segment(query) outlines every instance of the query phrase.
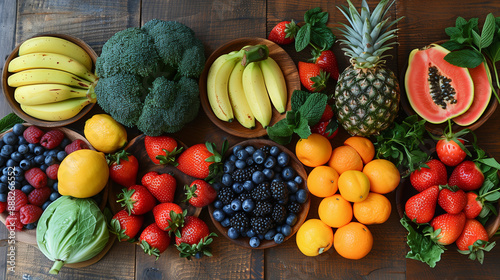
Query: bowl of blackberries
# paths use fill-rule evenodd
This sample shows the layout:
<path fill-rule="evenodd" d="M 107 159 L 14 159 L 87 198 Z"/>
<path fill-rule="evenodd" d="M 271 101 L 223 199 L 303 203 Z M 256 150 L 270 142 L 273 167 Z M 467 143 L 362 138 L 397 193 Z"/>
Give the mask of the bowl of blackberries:
<path fill-rule="evenodd" d="M 219 181 L 213 184 L 218 193 L 216 200 L 209 207 L 210 216 L 216 227 L 223 235 L 238 245 L 249 248 L 262 249 L 269 248 L 281 244 L 293 236 L 306 218 L 310 205 L 310 201 L 306 184 L 307 174 L 303 166 L 294 155 L 286 147 L 279 145 L 272 141 L 263 139 L 254 139 L 241 142 L 230 148 L 224 158 L 224 173 Z"/>

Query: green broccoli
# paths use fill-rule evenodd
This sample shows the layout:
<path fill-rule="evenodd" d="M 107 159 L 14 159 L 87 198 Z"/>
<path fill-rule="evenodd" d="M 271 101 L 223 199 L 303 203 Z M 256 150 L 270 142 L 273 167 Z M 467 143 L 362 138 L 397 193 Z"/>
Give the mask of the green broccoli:
<path fill-rule="evenodd" d="M 97 98 L 97 103 L 116 120 L 126 126 L 131 127 L 135 126 L 147 135 L 156 136 L 166 133 L 175 133 L 197 116 L 200 105 L 199 91 L 197 80 L 203 70 L 205 62 L 204 47 L 200 40 L 195 37 L 193 31 L 188 27 L 178 22 L 154 19 L 146 23 L 142 28 L 134 27 L 117 32 L 103 45 L 102 52 L 96 62 L 96 73 L 99 78 L 95 91 Z"/>

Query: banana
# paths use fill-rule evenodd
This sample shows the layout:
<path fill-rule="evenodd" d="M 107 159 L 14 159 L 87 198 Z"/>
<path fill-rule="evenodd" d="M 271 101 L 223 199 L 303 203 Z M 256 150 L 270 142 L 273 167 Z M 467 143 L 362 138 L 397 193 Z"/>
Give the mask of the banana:
<path fill-rule="evenodd" d="M 47 104 L 33 105 L 20 105 L 21 109 L 27 114 L 31 116 L 42 120 L 51 121 L 60 121 L 70 119 L 76 115 L 87 105 L 95 102 L 95 99 L 83 98 L 74 98 L 61 101 Z"/>
<path fill-rule="evenodd" d="M 65 71 L 73 74 L 77 76 L 85 79 L 91 82 L 93 82 L 98 78 L 82 64 L 72 58 L 65 55 L 53 53 L 32 53 L 30 54 L 26 54 L 15 58 L 9 63 L 8 68 L 8 72 L 19 72 L 24 70 L 33 69 L 53 69 Z"/>
<path fill-rule="evenodd" d="M 67 72 L 58 70 L 48 69 L 29 69 L 31 70 L 26 70 L 13 74 L 8 77 L 8 85 L 12 87 L 16 87 L 37 84 L 44 84 L 49 83 L 62 84 L 79 88 L 87 89 L 91 87 L 91 83 L 85 80 Z"/>
<path fill-rule="evenodd" d="M 263 74 L 258 63 L 252 62 L 245 67 L 242 78 L 243 86 L 246 98 L 249 105 L 253 113 L 256 120 L 260 122 L 265 129 L 270 123 L 272 115 L 272 109 L 268 94 L 266 88 L 264 79 Z"/>
<path fill-rule="evenodd" d="M 35 85 L 30 85 L 18 87 L 15 89 L 14 94 L 15 100 L 19 103 L 25 105 L 36 105 L 57 102 L 73 98 L 86 97 L 91 94 L 88 90 L 84 89 L 75 88 L 64 85 L 58 84 L 37 84 Z"/>
<path fill-rule="evenodd" d="M 31 38 L 22 43 L 19 48 L 19 56 L 27 54 L 44 52 L 55 53 L 65 55 L 74 59 L 82 64 L 90 71 L 92 70 L 92 66 L 93 62 L 89 54 L 82 48 L 76 44 L 65 39 L 49 36 L 41 36 L 37 37 Z"/>
<path fill-rule="evenodd" d="M 282 71 L 278 64 L 270 56 L 266 59 L 259 62 L 261 69 L 263 73 L 265 83 L 270 99 L 274 107 L 279 113 L 283 113 L 286 111 L 287 97 L 287 91 L 286 82 Z"/>
<path fill-rule="evenodd" d="M 238 61 L 235 66 L 230 75 L 228 85 L 228 92 L 231 105 L 235 116 L 239 123 L 243 126 L 251 129 L 255 127 L 255 119 L 250 107 L 247 101 L 243 87 L 242 78 L 243 72 L 245 68 L 242 64 Z"/>

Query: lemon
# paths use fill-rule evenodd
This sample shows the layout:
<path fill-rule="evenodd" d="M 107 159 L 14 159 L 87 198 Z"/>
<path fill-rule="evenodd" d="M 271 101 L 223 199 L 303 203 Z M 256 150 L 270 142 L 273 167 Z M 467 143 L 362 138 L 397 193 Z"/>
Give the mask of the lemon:
<path fill-rule="evenodd" d="M 302 253 L 307 256 L 316 256 L 320 254 L 325 252 L 332 247 L 334 235 L 331 227 L 327 225 L 322 221 L 318 219 L 310 219 L 303 223 L 297 232 L 296 239 L 297 246 Z"/>
<path fill-rule="evenodd" d="M 58 170 L 58 190 L 61 195 L 67 195 L 79 198 L 86 198 L 91 197 L 99 193 L 107 184 L 109 176 L 109 169 L 104 155 L 102 152 L 86 149 L 82 149 L 70 153 L 61 163 Z"/>
<path fill-rule="evenodd" d="M 123 147 L 127 142 L 127 133 L 123 125 L 122 125 L 115 120 L 109 115 L 105 114 L 96 114 L 89 119 L 85 122 L 84 133 L 86 138 L 96 150 L 106 153 L 112 153 Z"/>

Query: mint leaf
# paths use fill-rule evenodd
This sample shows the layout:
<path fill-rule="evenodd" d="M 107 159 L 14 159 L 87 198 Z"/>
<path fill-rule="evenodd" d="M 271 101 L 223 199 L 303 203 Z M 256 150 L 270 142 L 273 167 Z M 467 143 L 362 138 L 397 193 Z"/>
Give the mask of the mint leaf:
<path fill-rule="evenodd" d="M 1 119 L 0 120 L 0 133 L 2 133 L 8 130 L 18 123 L 22 123 L 25 121 L 19 117 L 14 113 L 10 113 Z"/>
<path fill-rule="evenodd" d="M 467 24 L 467 21 L 462 17 L 457 17 L 456 22 L 456 27 L 462 29 L 463 26 Z"/>
<path fill-rule="evenodd" d="M 323 10 L 319 7 L 315 7 L 307 11 L 306 12 L 304 15 L 304 19 L 305 23 L 315 24 L 317 20 L 316 18 L 318 17 L 318 13 L 319 13 Z"/>
<path fill-rule="evenodd" d="M 406 256 L 406 258 L 417 260 L 423 262 L 427 264 L 432 268 L 436 266 L 437 262 L 439 262 L 441 258 L 441 255 L 444 251 L 443 247 L 438 245 L 427 236 L 425 236 L 421 233 L 415 230 L 411 224 L 409 219 L 406 215 L 399 221 L 408 231 L 407 239 L 407 243 L 410 249 Z"/>
<path fill-rule="evenodd" d="M 310 126 L 309 125 L 306 119 L 302 118 L 301 117 L 299 124 L 294 130 L 294 131 L 301 139 L 305 139 L 309 137 L 311 134 Z"/>
<path fill-rule="evenodd" d="M 311 33 L 310 38 L 311 42 L 318 46 L 321 46 L 321 49 L 326 50 L 330 49 L 333 45 L 334 43 L 336 38 L 330 29 L 326 27 L 317 27 L 315 26 L 311 28 Z"/>
<path fill-rule="evenodd" d="M 298 111 L 301 106 L 303 105 L 311 93 L 305 91 L 299 90 L 294 90 L 293 94 L 292 92 L 291 103 L 291 110 L 294 111 Z"/>
<path fill-rule="evenodd" d="M 289 126 L 287 119 L 283 119 L 279 121 L 274 125 L 267 128 L 267 132 L 270 137 L 272 136 L 276 136 L 280 137 L 292 135 L 293 131 Z"/>
<path fill-rule="evenodd" d="M 493 14 L 490 12 L 487 16 L 481 32 L 481 36 L 480 45 L 479 45 L 481 49 L 486 48 L 490 45 L 493 41 L 495 30 L 495 18 Z"/>
<path fill-rule="evenodd" d="M 456 66 L 467 68 L 474 68 L 481 64 L 483 61 L 483 57 L 481 53 L 475 50 L 469 49 L 462 49 L 464 50 L 460 50 L 452 52 L 446 55 L 444 58 L 446 61 Z"/>
<path fill-rule="evenodd" d="M 295 40 L 295 48 L 297 52 L 299 52 L 306 48 L 309 45 L 311 36 L 311 24 L 307 23 L 305 23 L 299 30 L 297 33 Z"/>
<path fill-rule="evenodd" d="M 481 48 L 481 36 L 474 30 L 472 30 L 472 35 L 473 43 L 480 48 Z"/>
<path fill-rule="evenodd" d="M 299 110 L 302 118 L 306 119 L 309 125 L 315 125 L 320 119 L 325 109 L 327 102 L 327 96 L 322 93 L 312 93 L 307 99 L 304 104 Z"/>
<path fill-rule="evenodd" d="M 443 47 L 449 50 L 449 51 L 453 51 L 458 50 L 464 48 L 464 45 L 459 43 L 458 42 L 453 40 L 450 40 L 440 45 Z"/>

